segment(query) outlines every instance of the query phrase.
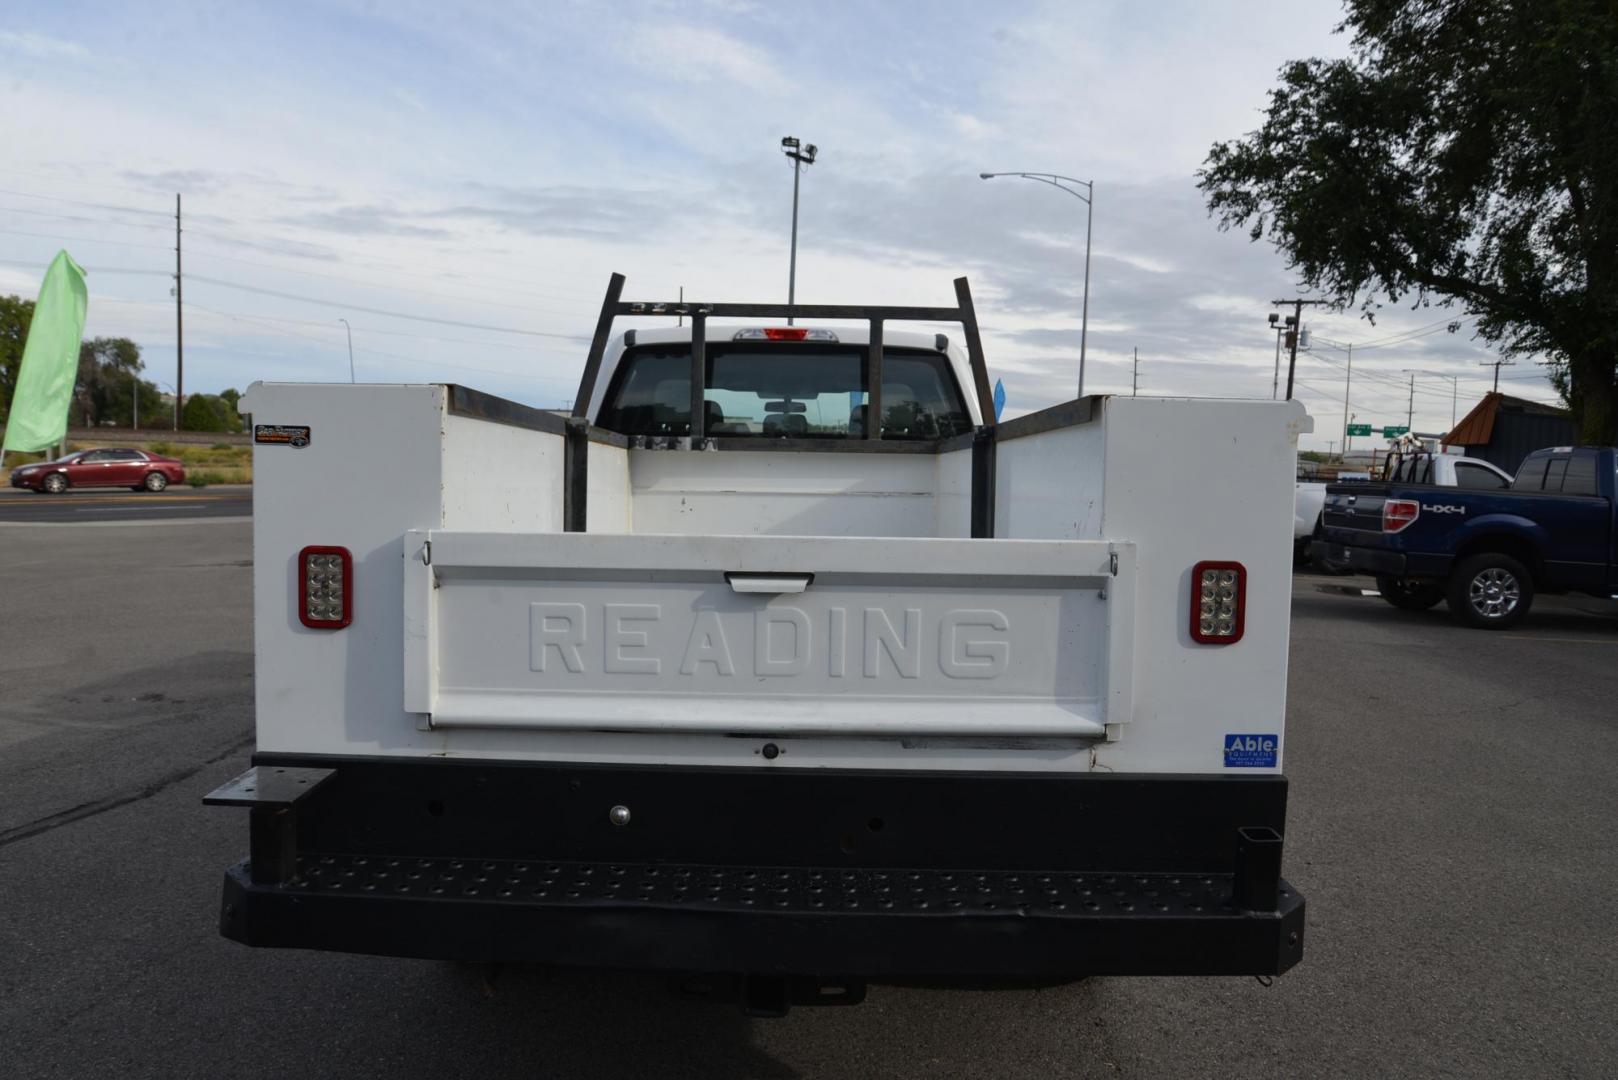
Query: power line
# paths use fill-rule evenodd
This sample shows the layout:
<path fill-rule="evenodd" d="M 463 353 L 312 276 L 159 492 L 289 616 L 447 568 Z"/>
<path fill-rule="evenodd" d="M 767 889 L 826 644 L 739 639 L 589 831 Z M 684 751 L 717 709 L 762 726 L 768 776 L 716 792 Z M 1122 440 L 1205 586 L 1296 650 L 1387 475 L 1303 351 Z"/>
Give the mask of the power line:
<path fill-rule="evenodd" d="M 0 194 L 87 207 L 114 211 L 124 213 L 131 213 L 162 218 L 167 218 L 167 213 L 138 207 L 124 206 L 72 199 L 60 196 L 45 195 L 8 189 L 0 189 Z"/>
<path fill-rule="evenodd" d="M 373 355 L 418 365 L 476 371 L 509 377 L 539 379 L 546 378 L 543 374 L 482 366 L 434 359 L 425 359 L 373 348 L 368 346 L 355 347 L 356 353 Z M 262 317 L 213 310 L 188 302 L 185 307 L 235 321 L 258 322 Z M 261 329 L 335 348 L 336 343 L 305 334 L 274 326 L 263 326 Z"/>
<path fill-rule="evenodd" d="M 172 249 L 159 245 L 105 239 L 93 237 L 56 235 L 17 230 L 0 229 L 0 233 L 11 235 L 45 239 L 57 244 L 74 243 L 72 244 L 88 243 L 157 250 L 166 252 Z"/>
<path fill-rule="evenodd" d="M 0 206 L 0 212 L 15 213 L 96 225 L 110 224 L 123 228 L 136 228 L 166 230 L 166 225 L 156 223 L 111 221 L 68 214 L 60 214 L 42 210 L 20 207 Z"/>
<path fill-rule="evenodd" d="M 0 194 L 63 203 L 69 205 L 156 217 L 167 220 L 168 213 L 136 207 L 95 202 L 0 188 Z M 562 289 L 550 284 L 511 278 L 500 278 L 509 285 L 522 285 L 534 291 L 549 292 L 559 297 L 594 298 L 595 294 L 577 290 Z M 253 241 L 240 239 L 216 232 L 205 224 L 202 228 L 188 227 L 187 232 L 194 235 L 211 237 L 225 243 L 253 246 Z M 377 268 L 406 276 L 423 277 L 438 281 L 443 275 L 411 274 L 393 267 L 372 265 Z M 312 259 L 317 257 L 294 251 L 280 252 L 290 258 Z M 154 222 L 150 225 L 128 225 L 125 227 L 146 227 L 167 229 L 167 225 Z M 490 280 L 476 275 L 461 275 L 469 281 Z M 286 270 L 293 274 L 301 271 Z"/>
<path fill-rule="evenodd" d="M 193 258 L 216 259 L 292 275 L 317 278 L 432 298 L 499 308 L 555 314 L 572 314 L 561 309 L 527 304 L 511 304 L 459 294 L 415 289 L 356 278 L 277 266 L 209 251 L 193 251 L 189 252 Z M 98 244 L 170 252 L 171 248 L 160 245 L 88 236 L 51 234 L 0 228 L 0 233 L 48 240 L 58 244 Z M 198 231 L 187 228 L 187 234 Z"/>
<path fill-rule="evenodd" d="M 533 337 L 584 342 L 591 340 L 586 336 L 500 326 L 414 314 L 335 301 L 246 285 L 236 282 L 199 275 L 189 275 L 190 280 L 226 288 L 337 309 L 362 312 L 407 320 Z"/>
<path fill-rule="evenodd" d="M 535 346 L 527 344 L 428 335 L 396 330 L 389 330 L 367 325 L 355 327 L 366 334 L 391 336 L 426 342 L 472 345 L 487 348 L 496 348 L 518 350 L 531 353 Z M 324 328 L 333 326 L 329 322 L 269 315 L 228 312 L 201 306 L 188 301 L 186 307 L 216 315 L 229 317 Z"/>
<path fill-rule="evenodd" d="M 341 282 L 389 291 L 491 307 L 552 314 L 571 315 L 575 312 L 529 304 L 513 304 L 487 300 L 461 294 L 415 289 L 340 275 L 328 274 L 307 270 L 299 270 L 211 252 L 193 252 L 193 258 L 200 256 L 206 259 L 217 259 L 281 273 Z"/>
<path fill-rule="evenodd" d="M 1354 342 L 1355 349 L 1375 348 L 1397 343 L 1401 339 L 1422 335 L 1453 324 L 1459 327 L 1475 320 L 1475 316 L 1458 318 L 1448 318 L 1404 331 L 1399 331 L 1363 342 Z"/>

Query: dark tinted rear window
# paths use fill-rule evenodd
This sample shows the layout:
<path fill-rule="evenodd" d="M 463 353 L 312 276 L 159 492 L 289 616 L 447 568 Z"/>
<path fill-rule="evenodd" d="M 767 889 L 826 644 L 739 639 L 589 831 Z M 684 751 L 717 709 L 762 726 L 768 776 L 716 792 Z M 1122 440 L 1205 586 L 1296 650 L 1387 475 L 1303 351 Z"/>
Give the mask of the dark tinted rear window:
<path fill-rule="evenodd" d="M 704 393 L 706 433 L 710 436 L 772 438 L 845 438 L 865 436 L 865 351 L 863 347 L 807 345 L 761 346 L 709 343 Z M 597 420 L 601 427 L 627 435 L 679 436 L 690 435 L 690 353 L 684 345 L 651 346 L 626 353 L 616 371 Z M 883 438 L 931 440 L 971 431 L 971 421 L 945 355 L 915 350 L 886 349 L 883 364 Z"/>
<path fill-rule="evenodd" d="M 1507 481 L 1492 470 L 1480 465 L 1461 462 L 1456 462 L 1455 469 L 1458 487 L 1462 488 L 1484 490 L 1501 489 L 1507 486 Z"/>
<path fill-rule="evenodd" d="M 1529 455 L 1516 473 L 1512 486 L 1513 490 L 1526 491 L 1537 491 L 1542 489 L 1547 465 L 1550 459 L 1550 455 Z"/>
<path fill-rule="evenodd" d="M 1568 464 L 1562 487 L 1563 494 L 1580 495 L 1598 495 L 1597 480 L 1597 455 L 1595 451 L 1580 450 L 1575 452 Z"/>

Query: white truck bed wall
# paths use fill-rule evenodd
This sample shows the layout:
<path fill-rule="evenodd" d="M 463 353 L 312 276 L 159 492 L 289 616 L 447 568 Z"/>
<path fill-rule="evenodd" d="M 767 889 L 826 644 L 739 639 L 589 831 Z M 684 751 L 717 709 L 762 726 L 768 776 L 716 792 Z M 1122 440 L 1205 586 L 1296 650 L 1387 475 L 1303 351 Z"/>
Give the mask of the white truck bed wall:
<path fill-rule="evenodd" d="M 630 452 L 635 531 L 647 533 L 934 537 L 937 457 L 932 453 L 744 452 L 681 453 L 643 450 Z"/>
<path fill-rule="evenodd" d="M 631 455 L 627 449 L 593 440 L 588 443 L 586 526 L 587 532 L 620 533 L 636 531 L 631 482 Z M 559 522 L 552 531 L 561 530 Z M 559 470 L 552 477 L 559 480 Z"/>
<path fill-rule="evenodd" d="M 1109 672 L 1110 737 L 807 734 L 789 739 L 781 766 L 1220 772 L 1226 735 L 1283 733 L 1293 477 L 1297 436 L 1311 424 L 1299 403 L 1112 398 L 1076 402 L 1004 424 L 997 450 L 996 541 L 982 541 L 985 573 L 1011 573 L 1016 552 L 998 540 L 1079 540 L 1123 553 L 1131 595 L 1096 606 L 1098 619 L 1132 611 L 1129 672 Z M 406 643 L 432 631 L 405 596 L 406 560 L 424 558 L 419 532 L 540 535 L 561 532 L 563 450 L 560 417 L 533 426 L 451 408 L 448 387 L 254 384 L 241 404 L 257 424 L 309 426 L 309 446 L 255 445 L 255 628 L 258 741 L 261 750 L 311 754 L 432 755 L 637 763 L 758 764 L 759 738 L 650 730 L 619 732 L 472 727 L 434 728 L 405 707 Z M 941 453 L 746 452 L 631 449 L 594 441 L 589 444 L 588 527 L 591 533 L 965 538 L 969 532 L 971 450 L 964 447 Z M 354 553 L 353 624 L 340 632 L 307 629 L 297 619 L 296 553 L 309 544 L 342 544 Z M 1207 558 L 1240 560 L 1248 570 L 1245 637 L 1231 646 L 1197 645 L 1189 637 L 1191 566 Z"/>

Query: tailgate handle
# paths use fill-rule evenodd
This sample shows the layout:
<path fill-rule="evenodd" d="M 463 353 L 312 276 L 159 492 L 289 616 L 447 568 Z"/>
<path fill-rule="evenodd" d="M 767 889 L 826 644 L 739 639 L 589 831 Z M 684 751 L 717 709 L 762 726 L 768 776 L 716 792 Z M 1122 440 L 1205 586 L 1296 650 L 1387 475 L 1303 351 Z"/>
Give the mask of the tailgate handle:
<path fill-rule="evenodd" d="M 760 594 L 771 595 L 803 593 L 813 580 L 813 573 L 759 573 L 727 572 L 724 577 L 737 594 Z"/>

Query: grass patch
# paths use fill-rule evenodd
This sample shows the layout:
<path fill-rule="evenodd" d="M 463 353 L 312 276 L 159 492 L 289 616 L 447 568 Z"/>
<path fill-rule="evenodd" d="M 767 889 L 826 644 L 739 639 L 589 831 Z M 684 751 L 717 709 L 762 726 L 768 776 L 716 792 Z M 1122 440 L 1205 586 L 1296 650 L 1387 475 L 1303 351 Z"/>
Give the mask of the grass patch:
<path fill-rule="evenodd" d="M 251 465 L 244 466 L 187 469 L 187 483 L 193 487 L 201 487 L 213 484 L 237 484 L 252 483 L 252 472 Z"/>

